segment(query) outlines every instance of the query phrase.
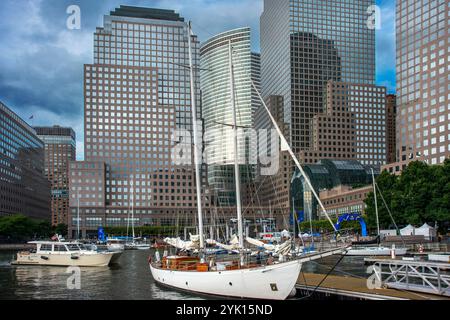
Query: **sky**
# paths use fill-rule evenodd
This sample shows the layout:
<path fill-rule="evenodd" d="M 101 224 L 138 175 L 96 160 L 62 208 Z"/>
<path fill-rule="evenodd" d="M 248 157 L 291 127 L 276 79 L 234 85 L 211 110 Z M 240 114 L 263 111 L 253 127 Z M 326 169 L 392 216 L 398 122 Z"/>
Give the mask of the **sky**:
<path fill-rule="evenodd" d="M 201 42 L 218 33 L 231 29 L 247 26 L 252 28 L 252 46 L 254 51 L 259 52 L 259 19 L 263 9 L 263 0 L 2 0 L 2 9 L 0 13 L 0 100 L 32 126 L 49 126 L 56 125 L 73 127 L 77 135 L 77 160 L 84 160 L 83 75 L 83 65 L 93 63 L 93 35 L 95 28 L 103 25 L 103 16 L 121 5 L 141 6 L 176 10 L 187 20 L 192 20 L 194 30 Z M 381 29 L 377 31 L 377 84 L 386 86 L 391 93 L 395 93 L 395 0 L 376 0 L 381 9 Z M 66 23 L 69 16 L 66 11 L 70 5 L 78 5 L 81 10 L 81 28 L 77 30 L 69 30 Z"/>

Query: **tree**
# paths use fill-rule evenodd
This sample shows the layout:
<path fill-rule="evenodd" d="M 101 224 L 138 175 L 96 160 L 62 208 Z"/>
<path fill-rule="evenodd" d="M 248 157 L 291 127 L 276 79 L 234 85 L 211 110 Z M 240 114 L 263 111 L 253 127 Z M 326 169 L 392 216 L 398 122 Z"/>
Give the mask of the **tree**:
<path fill-rule="evenodd" d="M 431 166 L 421 162 L 413 162 L 402 172 L 401 176 L 394 176 L 385 171 L 377 179 L 377 183 L 386 202 L 390 209 L 397 225 L 404 225 L 409 224 L 416 225 L 420 225 L 424 223 L 434 224 L 436 222 L 443 227 L 450 219 L 450 160 L 448 160 L 442 165 L 437 165 Z M 368 219 L 368 225 L 372 230 L 376 225 L 375 214 L 374 193 L 368 195 L 365 201 L 367 207 L 366 212 Z M 381 228 L 392 227 L 393 223 L 389 215 L 387 210 L 379 196 L 378 197 L 379 218 Z"/>
<path fill-rule="evenodd" d="M 68 234 L 68 226 L 65 224 L 59 224 L 55 227 L 54 228 L 54 233 L 55 233 L 64 237 L 66 237 Z"/>

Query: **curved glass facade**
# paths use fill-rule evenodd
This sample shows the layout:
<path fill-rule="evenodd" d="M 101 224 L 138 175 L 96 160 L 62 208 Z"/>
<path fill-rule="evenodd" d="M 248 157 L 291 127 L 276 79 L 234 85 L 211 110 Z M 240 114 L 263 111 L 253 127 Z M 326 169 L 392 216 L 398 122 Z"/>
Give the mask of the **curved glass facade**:
<path fill-rule="evenodd" d="M 325 189 L 332 189 L 338 186 L 345 185 L 351 186 L 354 185 L 370 185 L 372 181 L 371 167 L 363 166 L 359 161 L 345 161 L 324 160 L 314 165 L 307 165 L 303 166 L 305 172 L 308 176 L 313 186 L 317 193 Z M 304 211 L 306 219 L 317 219 L 317 210 L 318 204 L 311 191 L 306 184 L 304 178 L 297 169 L 291 181 L 291 197 L 294 208 L 297 212 Z M 379 169 L 374 168 L 375 175 L 379 175 Z"/>
<path fill-rule="evenodd" d="M 208 181 L 215 193 L 220 205 L 234 205 L 235 201 L 234 182 L 234 149 L 233 115 L 230 94 L 231 90 L 229 64 L 229 42 L 232 45 L 235 83 L 237 125 L 245 131 L 245 135 L 252 139 L 247 133 L 246 128 L 253 128 L 253 114 L 259 106 L 258 100 L 253 91 L 249 75 L 259 87 L 260 80 L 259 55 L 251 53 L 251 33 L 250 28 L 241 28 L 219 34 L 202 44 L 200 51 L 201 68 L 200 79 L 202 94 L 202 112 L 206 133 L 205 138 L 207 162 L 209 166 L 208 175 Z M 253 178 L 253 170 L 251 164 L 248 160 L 250 152 L 248 143 L 242 137 L 239 142 L 238 156 L 241 167 L 242 182 Z"/>

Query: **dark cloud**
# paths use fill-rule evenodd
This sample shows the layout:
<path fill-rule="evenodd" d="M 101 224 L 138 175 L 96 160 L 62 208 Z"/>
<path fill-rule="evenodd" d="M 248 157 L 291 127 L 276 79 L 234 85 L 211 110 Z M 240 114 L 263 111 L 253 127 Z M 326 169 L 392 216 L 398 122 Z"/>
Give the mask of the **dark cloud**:
<path fill-rule="evenodd" d="M 246 26 L 252 27 L 252 46 L 254 51 L 259 51 L 259 18 L 263 8 L 262 0 L 77 0 L 3 0 L 0 15 L 0 33 L 2 37 L 0 48 L 0 99 L 25 119 L 34 114 L 34 125 L 54 125 L 71 126 L 77 131 L 78 157 L 83 159 L 83 64 L 92 63 L 92 41 L 95 28 L 102 25 L 103 16 L 121 4 L 174 9 L 188 20 L 192 20 L 195 32 L 203 42 L 215 34 L 231 29 Z M 378 82 L 390 86 L 391 91 L 395 86 L 395 48 L 393 26 L 392 5 L 391 1 L 380 1 L 386 16 L 386 24 L 378 34 Z M 65 10 L 71 5 L 79 5 L 81 10 L 81 30 L 68 30 L 66 26 L 68 15 Z"/>

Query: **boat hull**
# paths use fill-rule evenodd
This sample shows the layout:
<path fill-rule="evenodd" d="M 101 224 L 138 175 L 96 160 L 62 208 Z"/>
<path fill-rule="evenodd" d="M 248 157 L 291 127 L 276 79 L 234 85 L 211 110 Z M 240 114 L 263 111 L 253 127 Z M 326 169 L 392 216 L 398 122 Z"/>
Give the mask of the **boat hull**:
<path fill-rule="evenodd" d="M 51 266 L 67 266 L 90 267 L 104 267 L 109 265 L 114 253 L 90 254 L 81 254 L 72 256 L 67 254 L 48 254 L 44 253 L 30 254 L 26 254 L 18 253 L 17 258 L 18 259 L 11 264 L 18 265 L 28 265 Z"/>
<path fill-rule="evenodd" d="M 391 248 L 384 247 L 380 248 L 376 247 L 377 248 L 354 248 L 348 249 L 346 255 L 351 256 L 391 256 Z M 404 248 L 396 248 L 395 251 L 396 256 L 401 256 L 406 255 L 408 249 Z"/>
<path fill-rule="evenodd" d="M 228 271 L 202 272 L 192 271 L 182 271 L 162 269 L 153 264 L 150 264 L 151 273 L 155 281 L 159 284 L 181 290 L 200 294 L 227 297 L 246 299 L 285 300 L 292 293 L 298 278 L 302 265 L 301 261 L 292 261 L 290 262 L 257 268 Z"/>

